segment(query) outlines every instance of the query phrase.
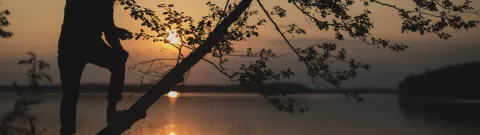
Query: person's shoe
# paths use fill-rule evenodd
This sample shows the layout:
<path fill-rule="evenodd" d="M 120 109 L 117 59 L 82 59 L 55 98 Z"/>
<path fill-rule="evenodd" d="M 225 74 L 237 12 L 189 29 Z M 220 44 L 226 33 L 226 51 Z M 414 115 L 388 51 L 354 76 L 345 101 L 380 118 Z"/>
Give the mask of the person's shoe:
<path fill-rule="evenodd" d="M 67 133 L 63 132 L 60 132 L 61 135 L 75 135 L 75 133 L 70 133 L 72 132 Z"/>
<path fill-rule="evenodd" d="M 127 111 L 126 110 L 123 110 L 119 111 L 107 111 L 107 124 L 110 125 L 117 124 L 122 120 L 121 118 L 126 115 Z"/>
<path fill-rule="evenodd" d="M 183 83 L 185 80 L 183 76 L 182 76 L 178 82 L 176 83 Z"/>
<path fill-rule="evenodd" d="M 137 115 L 136 120 L 144 119 L 146 117 L 146 113 L 144 113 L 146 112 L 142 113 L 138 116 Z M 132 114 L 133 114 L 133 113 L 132 112 Z"/>
<path fill-rule="evenodd" d="M 107 112 L 107 124 L 109 125 L 113 125 L 118 124 L 123 122 L 121 121 L 125 121 L 125 118 L 130 118 L 133 113 L 127 110 L 123 110 L 119 111 L 113 111 Z M 135 118 L 135 120 L 139 120 L 144 118 L 146 117 L 146 113 L 144 113 L 139 116 Z"/>

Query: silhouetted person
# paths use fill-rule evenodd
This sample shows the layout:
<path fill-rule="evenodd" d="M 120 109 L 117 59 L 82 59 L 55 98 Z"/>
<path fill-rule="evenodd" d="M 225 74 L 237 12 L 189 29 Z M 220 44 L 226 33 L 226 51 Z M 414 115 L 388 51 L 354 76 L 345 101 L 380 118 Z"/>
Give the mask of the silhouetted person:
<path fill-rule="evenodd" d="M 110 124 L 113 120 L 113 116 L 118 116 L 115 114 L 120 114 L 116 109 L 116 103 L 122 99 L 121 94 L 123 89 L 125 73 L 125 64 L 129 55 L 123 48 L 120 42 L 120 38 L 125 38 L 129 33 L 127 30 L 116 27 L 113 20 L 113 9 L 115 0 L 67 0 L 64 15 L 64 20 L 58 46 L 58 63 L 59 67 L 63 92 L 60 111 L 61 131 L 61 135 L 71 135 L 76 133 L 76 117 L 77 101 L 79 93 L 79 88 L 81 76 L 85 66 L 89 63 L 108 69 L 111 73 L 111 77 L 107 97 L 108 101 L 107 114 L 107 122 Z M 105 35 L 108 45 L 102 40 L 102 33 Z"/>

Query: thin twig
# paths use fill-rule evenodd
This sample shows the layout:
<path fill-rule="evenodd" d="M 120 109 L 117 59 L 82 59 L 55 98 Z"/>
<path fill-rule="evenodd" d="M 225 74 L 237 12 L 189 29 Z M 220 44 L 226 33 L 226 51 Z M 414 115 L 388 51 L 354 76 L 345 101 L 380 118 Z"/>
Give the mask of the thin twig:
<path fill-rule="evenodd" d="M 234 81 L 231 79 L 235 76 L 233 75 L 231 75 L 227 73 L 214 63 L 211 61 L 207 59 L 203 58 L 202 59 L 202 60 L 210 64 L 215 67 L 218 71 L 230 78 L 231 81 Z"/>
<path fill-rule="evenodd" d="M 304 57 L 300 55 L 300 53 L 296 51 L 296 50 L 290 42 L 282 32 L 275 21 L 273 19 L 268 13 L 268 12 L 263 5 L 260 0 L 257 0 L 257 1 L 259 5 L 266 15 L 270 20 L 275 27 L 277 31 L 282 37 L 284 40 L 296 55 L 304 62 L 307 67 L 307 70 L 310 66 L 311 65 L 304 60 L 303 61 Z M 341 87 L 341 86 L 334 84 L 330 83 L 331 85 L 340 90 L 344 90 Z M 324 80 L 326 80 L 326 79 L 320 76 L 318 76 Z M 346 92 L 345 94 L 348 96 L 348 95 Z M 313 77 L 312 80 L 313 82 Z"/>

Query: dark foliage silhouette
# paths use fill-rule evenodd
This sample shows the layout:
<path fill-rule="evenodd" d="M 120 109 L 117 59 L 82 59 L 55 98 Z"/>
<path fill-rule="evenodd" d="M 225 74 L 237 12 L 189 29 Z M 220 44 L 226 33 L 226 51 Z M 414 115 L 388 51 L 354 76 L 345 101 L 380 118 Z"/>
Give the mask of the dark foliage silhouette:
<path fill-rule="evenodd" d="M 134 39 L 151 40 L 155 42 L 163 42 L 175 46 L 179 51 L 178 56 L 174 58 L 162 58 L 144 61 L 139 65 L 148 65 L 146 69 L 138 69 L 137 65 L 132 68 L 144 75 L 141 79 L 149 78 L 155 83 L 148 92 L 129 108 L 130 112 L 130 117 L 124 119 L 122 126 L 107 126 L 97 134 L 121 134 L 137 121 L 138 116 L 142 115 L 157 100 L 171 89 L 180 80 L 188 75 L 190 68 L 201 60 L 213 65 L 213 66 L 233 81 L 255 90 L 260 90 L 263 83 L 278 82 L 294 75 L 293 71 L 286 69 L 278 71 L 272 70 L 268 65 L 269 60 L 282 55 L 277 55 L 270 49 L 260 49 L 258 53 L 249 48 L 246 54 L 235 54 L 233 42 L 244 41 L 253 36 L 260 36 L 258 30 L 268 22 L 274 25 L 278 33 L 292 52 L 284 55 L 293 54 L 306 67 L 308 76 L 315 85 L 341 89 L 341 82 L 355 78 L 360 69 L 370 69 L 369 65 L 357 61 L 347 55 L 345 49 L 339 48 L 337 44 L 328 42 L 306 47 L 297 47 L 289 41 L 285 34 L 305 34 L 307 31 L 294 24 L 290 25 L 288 30 L 282 30 L 277 24 L 274 17 L 283 18 L 288 16 L 286 10 L 276 5 L 270 13 L 260 0 L 254 1 L 260 6 L 261 12 L 251 8 L 253 0 L 244 0 L 237 2 L 232 2 L 228 0 L 223 8 L 211 2 L 207 3 L 211 12 L 197 21 L 183 12 L 176 11 L 172 4 L 161 4 L 157 6 L 165 12 L 157 15 L 154 10 L 140 6 L 133 0 L 119 0 L 124 9 L 130 11 L 130 16 L 136 20 L 140 20 L 146 29 L 132 35 Z M 372 12 L 368 9 L 369 5 L 374 4 L 391 8 L 397 11 L 402 21 L 401 30 L 406 33 L 435 34 L 441 39 L 447 39 L 452 36 L 443 30 L 452 28 L 457 30 L 475 28 L 480 22 L 476 20 L 465 20 L 461 17 L 465 14 L 479 14 L 471 5 L 472 1 L 468 0 L 463 3 L 458 4 L 448 0 L 414 0 L 414 10 L 408 10 L 398 6 L 374 0 L 362 0 L 358 3 L 365 7 L 364 12 L 358 15 L 352 15 L 348 10 L 357 2 L 352 0 L 336 0 L 332 1 L 318 0 L 288 0 L 287 2 L 295 7 L 311 22 L 317 26 L 319 30 L 324 31 L 333 30 L 337 39 L 342 41 L 346 38 L 358 39 L 376 48 L 387 48 L 394 51 L 405 51 L 409 46 L 399 43 L 394 43 L 388 40 L 373 36 L 370 31 L 373 27 L 370 16 Z M 291 106 L 294 101 L 281 92 L 266 93 L 258 91 L 264 97 L 280 111 L 291 113 L 298 112 L 304 112 L 304 107 Z M 228 61 L 227 57 L 237 57 L 260 58 L 255 61 L 241 66 L 238 70 L 231 70 L 224 66 Z M 182 41 L 175 43 L 169 41 L 168 37 L 172 29 L 176 29 L 177 36 Z M 216 62 L 205 58 L 206 54 L 218 58 Z M 177 60 L 175 65 L 165 64 L 164 60 Z M 183 48 L 192 51 L 187 55 L 181 54 Z M 351 94 L 346 94 L 360 101 L 357 94 Z M 343 66 L 334 66 L 334 63 L 343 63 Z M 263 19 L 261 14 L 269 19 Z M 252 24 L 248 20 L 257 22 Z M 157 67 L 148 66 L 158 64 Z"/>
<path fill-rule="evenodd" d="M 40 88 L 40 83 L 44 82 L 49 83 L 53 82 L 52 81 L 51 77 L 44 71 L 50 68 L 50 66 L 47 62 L 38 59 L 34 52 L 30 52 L 26 53 L 29 57 L 29 58 L 17 61 L 17 65 L 28 65 L 32 67 L 25 74 L 29 83 L 29 89 L 18 89 L 18 85 L 14 80 L 13 85 L 14 89 L 15 87 L 15 92 L 20 98 L 14 102 L 12 111 L 6 113 L 2 119 L 0 125 L 0 134 L 5 135 L 38 135 L 45 131 L 45 130 L 38 127 L 37 122 L 37 118 L 33 115 L 29 113 L 29 107 L 37 104 L 42 102 L 43 100 L 31 98 L 43 92 L 41 86 Z M 0 37 L 5 38 L 12 37 L 13 33 L 4 30 L 4 28 L 11 25 L 5 17 L 11 13 L 7 10 L 3 10 L 5 11 L 0 11 Z"/>
<path fill-rule="evenodd" d="M 17 83 L 13 81 L 13 87 L 17 88 L 15 92 L 20 97 L 15 102 L 13 106 L 13 110 L 7 113 L 3 118 L 0 124 L 0 134 L 5 135 L 38 135 L 42 134 L 46 130 L 39 127 L 37 123 L 38 122 L 37 118 L 33 115 L 29 113 L 29 107 L 43 102 L 44 101 L 35 97 L 40 94 L 44 91 L 45 87 L 41 87 L 41 83 L 51 83 L 52 81 L 51 77 L 47 74 L 45 70 L 49 70 L 50 66 L 47 62 L 38 59 L 36 55 L 31 52 L 26 53 L 30 58 L 18 61 L 18 65 L 26 65 L 32 67 L 25 74 L 29 82 L 29 89 L 18 89 Z"/>
<path fill-rule="evenodd" d="M 10 11 L 8 10 L 0 10 L 0 37 L 4 38 L 8 38 L 12 36 L 13 34 L 14 33 L 5 30 L 5 27 L 8 27 L 10 24 L 8 20 L 7 21 L 7 17 L 10 13 Z M 0 3 L 1 5 L 1 0 Z"/>
<path fill-rule="evenodd" d="M 480 62 L 473 62 L 469 63 L 466 63 L 455 65 L 448 66 L 424 73 L 410 76 L 403 80 L 399 85 L 399 96 L 404 99 L 478 99 L 480 96 L 479 86 L 477 84 L 480 80 Z"/>

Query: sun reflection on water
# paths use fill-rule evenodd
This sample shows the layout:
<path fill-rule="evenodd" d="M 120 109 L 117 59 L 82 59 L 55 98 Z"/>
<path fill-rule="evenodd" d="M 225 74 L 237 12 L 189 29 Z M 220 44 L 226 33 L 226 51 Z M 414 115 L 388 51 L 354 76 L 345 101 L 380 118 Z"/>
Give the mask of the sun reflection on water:
<path fill-rule="evenodd" d="M 170 98 L 175 98 L 179 97 L 179 93 L 175 91 L 171 91 L 166 95 Z"/>
<path fill-rule="evenodd" d="M 168 125 L 164 125 L 164 133 L 167 135 L 191 135 L 191 133 L 190 133 L 187 125 L 170 124 L 166 124 Z"/>

